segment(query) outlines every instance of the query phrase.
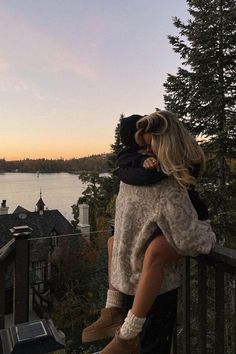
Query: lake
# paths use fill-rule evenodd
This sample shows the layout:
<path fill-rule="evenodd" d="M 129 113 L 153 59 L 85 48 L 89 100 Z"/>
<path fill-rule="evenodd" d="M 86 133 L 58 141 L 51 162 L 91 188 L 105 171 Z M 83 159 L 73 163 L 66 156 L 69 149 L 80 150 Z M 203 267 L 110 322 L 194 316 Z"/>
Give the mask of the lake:
<path fill-rule="evenodd" d="M 72 212 L 71 205 L 77 202 L 78 198 L 82 195 L 82 191 L 86 188 L 86 184 L 83 184 L 79 179 L 77 175 L 66 173 L 39 174 L 39 175 L 32 173 L 7 173 L 3 174 L 0 174 L 0 202 L 4 199 L 6 199 L 9 209 L 9 213 L 12 213 L 18 205 L 23 207 L 30 211 L 35 211 L 35 206 L 40 196 L 40 188 L 42 191 L 42 198 L 48 209 L 58 209 L 68 220 L 72 220 Z"/>

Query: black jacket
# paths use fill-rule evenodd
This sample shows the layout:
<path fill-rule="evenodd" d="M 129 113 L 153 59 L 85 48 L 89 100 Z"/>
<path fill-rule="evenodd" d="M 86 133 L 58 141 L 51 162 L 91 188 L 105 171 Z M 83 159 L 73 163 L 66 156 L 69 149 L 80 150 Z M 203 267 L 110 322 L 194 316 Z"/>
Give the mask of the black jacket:
<path fill-rule="evenodd" d="M 118 168 L 113 172 L 120 180 L 127 184 L 134 185 L 147 185 L 154 184 L 158 182 L 167 177 L 162 171 L 158 171 L 155 169 L 146 169 L 142 167 L 144 160 L 149 156 L 143 155 L 136 150 L 131 148 L 126 147 L 118 154 L 117 161 Z"/>
<path fill-rule="evenodd" d="M 118 154 L 117 163 L 117 168 L 113 172 L 121 181 L 127 184 L 134 185 L 147 185 L 154 184 L 159 182 L 163 179 L 168 177 L 163 171 L 154 169 L 146 169 L 142 167 L 144 160 L 149 157 L 147 155 L 143 155 L 136 149 L 126 147 Z M 208 209 L 204 202 L 200 198 L 198 193 L 192 185 L 188 190 L 189 197 L 194 207 L 197 212 L 199 220 L 205 220 L 209 219 Z M 197 167 L 194 171 L 194 175 L 197 174 Z"/>

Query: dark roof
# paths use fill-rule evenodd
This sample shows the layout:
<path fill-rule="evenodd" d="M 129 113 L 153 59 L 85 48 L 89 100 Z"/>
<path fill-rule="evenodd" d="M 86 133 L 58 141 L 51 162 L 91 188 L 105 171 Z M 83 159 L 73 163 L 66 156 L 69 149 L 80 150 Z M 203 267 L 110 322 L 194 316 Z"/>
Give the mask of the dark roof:
<path fill-rule="evenodd" d="M 13 212 L 14 213 L 29 213 L 30 211 L 19 205 L 17 207 Z"/>
<path fill-rule="evenodd" d="M 45 210 L 42 216 L 37 213 L 39 212 L 23 212 L 10 214 L 0 215 L 0 247 L 7 243 L 12 237 L 11 231 L 9 230 L 15 226 L 22 226 L 26 225 L 32 228 L 33 230 L 29 238 L 36 237 L 42 237 L 49 236 L 54 229 L 58 235 L 68 234 L 75 233 L 73 226 L 70 223 L 58 210 Z"/>

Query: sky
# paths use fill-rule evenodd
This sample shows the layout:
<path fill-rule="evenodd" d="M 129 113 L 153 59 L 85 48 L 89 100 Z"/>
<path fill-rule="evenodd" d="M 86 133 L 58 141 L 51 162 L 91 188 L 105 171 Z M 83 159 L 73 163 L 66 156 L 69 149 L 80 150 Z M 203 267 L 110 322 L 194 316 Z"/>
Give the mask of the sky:
<path fill-rule="evenodd" d="M 163 84 L 167 77 L 167 73 L 175 74 L 180 63 L 179 57 L 173 50 L 166 35 L 177 33 L 172 21 L 173 16 L 180 17 L 184 22 L 188 18 L 187 5 L 184 0 L 37 0 L 1 0 L 0 7 L 0 157 L 9 160 L 29 158 L 73 158 L 109 152 L 110 146 L 114 141 L 114 131 L 121 114 L 128 116 L 132 114 L 145 114 L 152 113 L 156 107 L 164 108 L 163 96 L 164 92 Z"/>

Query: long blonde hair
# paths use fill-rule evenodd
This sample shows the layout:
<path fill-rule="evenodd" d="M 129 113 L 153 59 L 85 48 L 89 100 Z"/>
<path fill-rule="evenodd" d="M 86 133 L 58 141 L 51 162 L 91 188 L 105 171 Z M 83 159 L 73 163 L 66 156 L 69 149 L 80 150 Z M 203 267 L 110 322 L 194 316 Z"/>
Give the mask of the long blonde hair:
<path fill-rule="evenodd" d="M 205 156 L 203 151 L 195 139 L 179 120 L 175 114 L 165 110 L 163 111 L 158 111 L 142 118 L 137 123 L 137 131 L 135 136 L 137 143 L 141 146 L 146 145 L 143 136 L 146 133 L 151 133 L 152 138 L 151 143 L 153 152 L 157 157 L 158 161 L 163 172 L 168 175 L 172 175 L 178 182 L 182 186 L 196 185 L 196 178 L 191 173 L 196 167 L 202 172 L 205 168 Z"/>

